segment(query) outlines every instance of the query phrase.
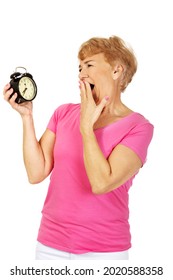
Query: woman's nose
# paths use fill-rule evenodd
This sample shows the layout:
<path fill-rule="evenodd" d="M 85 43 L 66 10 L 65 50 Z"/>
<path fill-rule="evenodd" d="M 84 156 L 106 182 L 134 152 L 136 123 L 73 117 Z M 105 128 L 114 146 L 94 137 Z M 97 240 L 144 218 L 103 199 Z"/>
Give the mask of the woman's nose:
<path fill-rule="evenodd" d="M 88 78 L 88 75 L 85 69 L 81 69 L 78 76 L 80 78 L 78 79 Z"/>

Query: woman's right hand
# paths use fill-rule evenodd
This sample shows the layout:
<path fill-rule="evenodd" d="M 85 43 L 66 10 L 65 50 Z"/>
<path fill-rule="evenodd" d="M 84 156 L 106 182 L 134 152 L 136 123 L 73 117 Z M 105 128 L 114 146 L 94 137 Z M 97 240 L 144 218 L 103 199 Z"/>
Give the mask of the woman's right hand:
<path fill-rule="evenodd" d="M 10 99 L 10 97 L 13 92 L 13 90 L 14 89 L 10 88 L 10 84 L 8 83 L 4 88 L 3 92 L 4 98 L 11 106 L 14 109 L 19 113 L 22 117 L 28 115 L 32 115 L 32 102 L 24 102 L 20 104 L 17 104 L 15 101 L 15 100 L 17 97 L 17 93 L 14 93 Z"/>

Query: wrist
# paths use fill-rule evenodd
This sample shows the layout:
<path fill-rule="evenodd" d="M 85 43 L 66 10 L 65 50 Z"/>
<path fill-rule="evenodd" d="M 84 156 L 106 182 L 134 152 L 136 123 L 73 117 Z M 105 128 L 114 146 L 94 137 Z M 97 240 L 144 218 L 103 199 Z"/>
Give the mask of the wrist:
<path fill-rule="evenodd" d="M 91 140 L 94 139 L 95 139 L 95 135 L 93 129 L 89 130 L 86 130 L 81 132 L 81 135 L 84 142 L 86 140 L 87 141 L 91 139 Z"/>
<path fill-rule="evenodd" d="M 88 126 L 88 127 L 83 128 L 85 127 L 82 128 L 81 126 L 80 130 L 81 134 L 83 137 L 92 135 L 93 133 L 94 135 L 93 127 Z"/>
<path fill-rule="evenodd" d="M 31 114 L 24 114 L 26 115 L 21 115 L 21 116 L 23 123 L 28 122 L 34 121 L 33 120 L 33 115 Z"/>

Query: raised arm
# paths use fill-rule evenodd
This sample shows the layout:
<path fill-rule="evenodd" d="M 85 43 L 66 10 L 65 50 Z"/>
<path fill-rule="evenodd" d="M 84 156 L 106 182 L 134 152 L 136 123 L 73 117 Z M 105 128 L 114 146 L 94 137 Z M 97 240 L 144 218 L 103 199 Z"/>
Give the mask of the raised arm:
<path fill-rule="evenodd" d="M 17 96 L 15 93 L 10 100 L 9 98 L 13 91 L 8 83 L 4 89 L 4 99 L 9 102 L 13 109 L 15 109 L 21 116 L 22 121 L 23 125 L 23 154 L 24 162 L 28 177 L 29 182 L 33 184 L 39 183 L 45 179 L 50 173 L 53 167 L 53 151 L 55 139 L 55 134 L 47 129 L 44 133 L 39 142 L 36 137 L 36 136 L 32 111 L 32 102 L 27 102 L 20 104 L 14 103 Z"/>
<path fill-rule="evenodd" d="M 96 105 L 93 98 L 91 93 L 89 84 L 85 82 L 85 84 L 81 82 L 81 121 L 80 128 L 83 141 L 83 145 L 84 161 L 85 167 L 91 186 L 93 193 L 97 194 L 101 194 L 109 192 L 125 183 L 129 179 L 135 174 L 136 174 L 142 165 L 142 163 L 140 159 L 135 152 L 134 152 L 129 148 L 123 145 L 119 145 L 115 147 L 108 159 L 105 158 L 99 146 L 93 130 L 93 126 L 95 122 L 96 122 L 107 102 L 105 98 L 101 101 L 99 105 Z"/>
<path fill-rule="evenodd" d="M 133 176 L 141 167 L 142 163 L 139 157 L 132 150 L 125 146 L 120 144 L 115 147 L 108 159 L 105 158 L 97 142 L 94 132 L 90 132 L 89 134 L 83 133 L 82 135 L 83 139 L 84 151 L 84 161 L 86 170 L 91 186 L 93 193 L 97 194 L 101 194 L 109 192 L 115 189 L 120 186 Z"/>
<path fill-rule="evenodd" d="M 40 182 L 44 180 L 50 173 L 53 167 L 53 151 L 55 139 L 55 134 L 51 131 L 47 129 L 39 141 L 36 138 L 34 126 L 33 119 L 32 117 L 26 117 L 22 119 L 23 121 L 23 154 L 24 162 L 28 177 L 28 179 L 31 184 L 35 184 Z"/>

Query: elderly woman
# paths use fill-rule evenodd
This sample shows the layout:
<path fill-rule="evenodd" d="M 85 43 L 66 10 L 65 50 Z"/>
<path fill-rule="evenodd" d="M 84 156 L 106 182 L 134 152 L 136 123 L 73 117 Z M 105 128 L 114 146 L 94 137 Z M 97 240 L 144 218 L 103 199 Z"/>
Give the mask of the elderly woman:
<path fill-rule="evenodd" d="M 38 241 L 36 249 L 36 259 L 49 259 L 53 260 L 60 259 L 114 259 L 128 259 L 128 251 L 131 246 L 131 238 L 129 224 L 128 192 L 135 176 L 146 161 L 147 151 L 153 135 L 153 126 L 145 117 L 129 108 L 121 100 L 121 94 L 130 82 L 137 69 L 137 63 L 133 52 L 122 39 L 116 36 L 108 38 L 92 38 L 81 45 L 78 55 L 79 61 L 79 84 L 81 99 L 81 104 L 64 104 L 58 107 L 53 114 L 43 135 L 39 141 L 36 138 L 32 110 L 32 101 L 19 104 L 15 102 L 17 95 L 7 84 L 4 89 L 4 97 L 21 116 L 23 123 L 23 147 L 24 161 L 30 184 L 35 184 L 41 182 L 51 173 L 49 189 L 43 206 L 41 223 L 38 234 Z"/>

